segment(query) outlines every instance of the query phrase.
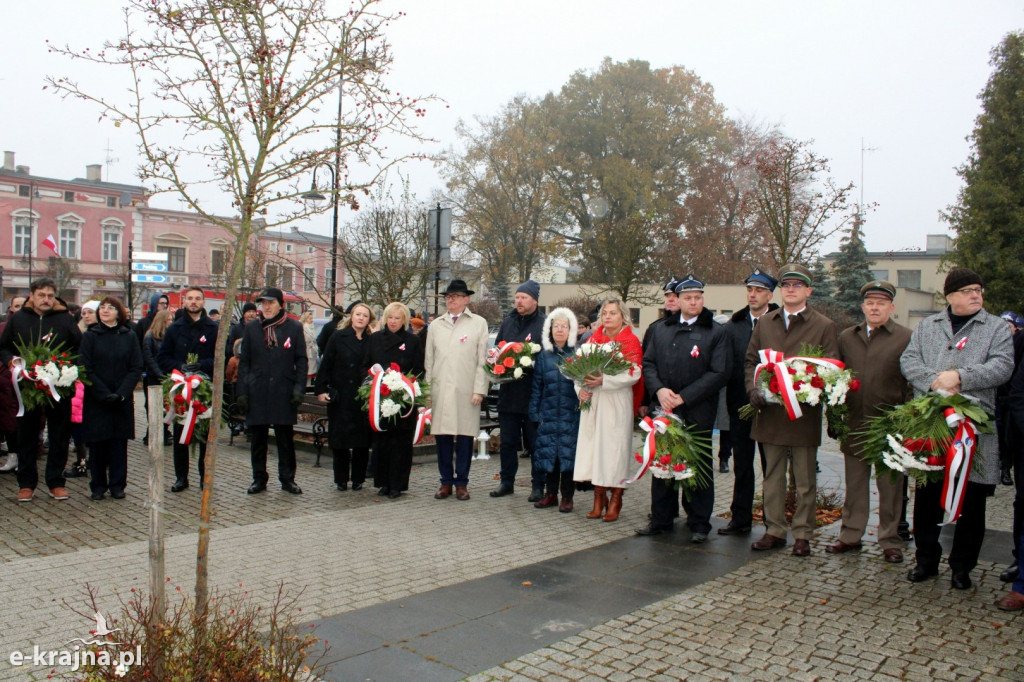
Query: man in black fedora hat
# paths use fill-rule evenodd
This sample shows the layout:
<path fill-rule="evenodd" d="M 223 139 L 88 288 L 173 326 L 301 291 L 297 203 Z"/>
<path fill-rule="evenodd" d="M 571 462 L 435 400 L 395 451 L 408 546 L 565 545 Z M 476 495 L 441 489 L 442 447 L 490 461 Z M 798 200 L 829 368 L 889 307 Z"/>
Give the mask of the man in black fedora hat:
<path fill-rule="evenodd" d="M 480 430 L 480 406 L 488 389 L 488 382 L 483 367 L 489 339 L 488 327 L 485 320 L 468 309 L 469 298 L 473 293 L 462 279 L 453 279 L 443 293 L 447 310 L 430 325 L 425 352 L 426 379 L 431 389 L 432 420 L 431 431 L 437 441 L 440 487 L 435 496 L 439 500 L 451 496 L 454 488 L 457 500 L 469 500 L 468 479 L 475 437 Z"/>

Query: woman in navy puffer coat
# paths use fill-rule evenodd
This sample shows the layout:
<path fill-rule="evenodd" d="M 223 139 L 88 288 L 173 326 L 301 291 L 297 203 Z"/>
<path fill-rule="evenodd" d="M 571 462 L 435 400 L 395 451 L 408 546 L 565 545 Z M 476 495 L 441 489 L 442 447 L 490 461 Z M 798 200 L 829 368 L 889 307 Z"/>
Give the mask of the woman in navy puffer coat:
<path fill-rule="evenodd" d="M 540 508 L 552 507 L 557 504 L 560 512 L 572 512 L 574 487 L 573 475 L 579 418 L 579 399 L 572 381 L 562 376 L 557 366 L 563 357 L 574 352 L 577 334 L 577 320 L 572 311 L 566 308 L 557 308 L 547 315 L 542 334 L 543 351 L 536 356 L 529 412 L 530 419 L 539 423 L 534 451 L 534 459 L 537 470 L 546 472 L 546 495 L 533 506 Z M 559 489 L 562 495 L 562 503 L 557 502 Z"/>

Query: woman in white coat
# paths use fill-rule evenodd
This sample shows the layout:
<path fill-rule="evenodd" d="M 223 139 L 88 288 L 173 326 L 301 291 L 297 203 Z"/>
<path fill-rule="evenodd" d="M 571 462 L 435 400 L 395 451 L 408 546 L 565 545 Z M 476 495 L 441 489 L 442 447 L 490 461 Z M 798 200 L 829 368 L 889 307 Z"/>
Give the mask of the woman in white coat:
<path fill-rule="evenodd" d="M 444 293 L 447 312 L 433 321 L 428 328 L 425 353 L 425 377 L 430 386 L 432 411 L 431 430 L 437 444 L 440 487 L 435 495 L 435 499 L 446 499 L 454 490 L 457 500 L 469 500 L 468 479 L 475 438 L 480 430 L 480 406 L 488 389 L 488 380 L 483 368 L 489 339 L 487 322 L 467 309 L 469 298 L 474 292 L 468 289 L 463 280 L 456 279 L 451 281 Z"/>
<path fill-rule="evenodd" d="M 578 390 L 581 400 L 591 399 L 591 407 L 581 413 L 573 480 L 591 482 L 594 487 L 595 498 L 593 510 L 585 516 L 591 519 L 601 518 L 605 521 L 617 521 L 621 508 L 623 491 L 622 482 L 628 477 L 632 454 L 633 421 L 643 393 L 641 344 L 626 321 L 626 311 L 622 302 L 616 299 L 608 299 L 601 305 L 599 320 L 601 324 L 586 342 L 596 344 L 615 342 L 620 343 L 622 354 L 634 364 L 629 371 L 613 376 L 601 374 L 590 376 Z"/>

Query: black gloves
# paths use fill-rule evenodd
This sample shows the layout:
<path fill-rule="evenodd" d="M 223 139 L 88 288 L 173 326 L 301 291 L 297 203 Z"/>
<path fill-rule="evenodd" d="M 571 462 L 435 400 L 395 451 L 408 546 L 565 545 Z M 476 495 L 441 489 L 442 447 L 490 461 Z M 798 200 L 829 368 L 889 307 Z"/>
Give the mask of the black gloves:
<path fill-rule="evenodd" d="M 116 405 L 125 401 L 119 394 L 111 393 L 101 399 L 102 404 L 109 406 Z"/>
<path fill-rule="evenodd" d="M 238 395 L 235 401 L 235 404 L 238 410 L 242 413 L 247 413 L 249 408 L 249 400 L 247 395 Z"/>
<path fill-rule="evenodd" d="M 763 394 L 762 390 L 758 388 L 750 391 L 749 394 L 750 404 L 755 408 L 759 410 L 764 409 L 768 404 Z"/>
<path fill-rule="evenodd" d="M 302 403 L 304 399 L 304 394 L 301 392 L 293 392 L 292 397 L 291 395 L 290 403 L 293 408 L 298 408 Z"/>

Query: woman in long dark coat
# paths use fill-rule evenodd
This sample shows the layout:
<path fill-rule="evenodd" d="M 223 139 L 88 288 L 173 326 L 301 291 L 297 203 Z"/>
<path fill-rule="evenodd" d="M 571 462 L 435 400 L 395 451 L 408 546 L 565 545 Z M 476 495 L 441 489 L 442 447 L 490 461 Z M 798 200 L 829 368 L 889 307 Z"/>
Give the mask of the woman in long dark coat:
<path fill-rule="evenodd" d="M 573 478 L 575 456 L 580 416 L 579 411 L 579 400 L 572 380 L 566 378 L 558 371 L 558 363 L 567 355 L 571 355 L 575 349 L 578 325 L 574 313 L 567 308 L 556 308 L 546 318 L 542 335 L 542 352 L 535 357 L 529 413 L 530 419 L 539 423 L 533 453 L 536 469 L 546 473 L 546 495 L 533 506 L 537 508 L 546 508 L 558 505 L 560 513 L 572 512 L 575 486 Z M 557 499 L 560 491 L 562 496 L 562 503 Z"/>
<path fill-rule="evenodd" d="M 84 441 L 90 446 L 91 489 L 93 500 L 102 500 L 108 490 L 114 499 L 124 499 L 127 480 L 127 440 L 135 438 L 134 389 L 142 374 L 143 360 L 137 336 L 129 325 L 127 311 L 118 298 L 108 296 L 101 301 L 98 310 L 99 323 L 91 325 L 81 339 L 80 360 L 86 371 L 86 377 L 91 383 L 86 388 L 83 410 Z"/>
<path fill-rule="evenodd" d="M 393 499 L 400 497 L 402 492 L 407 490 L 412 463 L 413 444 L 412 439 L 418 413 L 415 409 L 406 417 L 383 420 L 382 424 L 387 430 L 375 434 L 375 454 L 374 485 L 379 488 L 378 495 L 387 495 Z M 411 373 L 422 378 L 424 370 L 424 351 L 421 340 L 418 336 L 408 331 L 410 316 L 408 307 L 400 302 L 392 302 L 383 311 L 384 326 L 369 338 L 368 367 L 377 364 L 386 369 L 393 363 L 397 364 L 403 374 Z"/>
<path fill-rule="evenodd" d="M 357 400 L 357 392 L 366 375 L 369 327 L 376 320 L 372 310 L 364 304 L 353 304 L 349 315 L 329 337 L 315 381 L 314 390 L 320 402 L 327 403 L 328 421 L 328 441 L 333 453 L 334 481 L 339 492 L 347 490 L 351 467 L 352 489 L 357 491 L 363 488 L 368 463 L 371 434 L 368 417 Z"/>

